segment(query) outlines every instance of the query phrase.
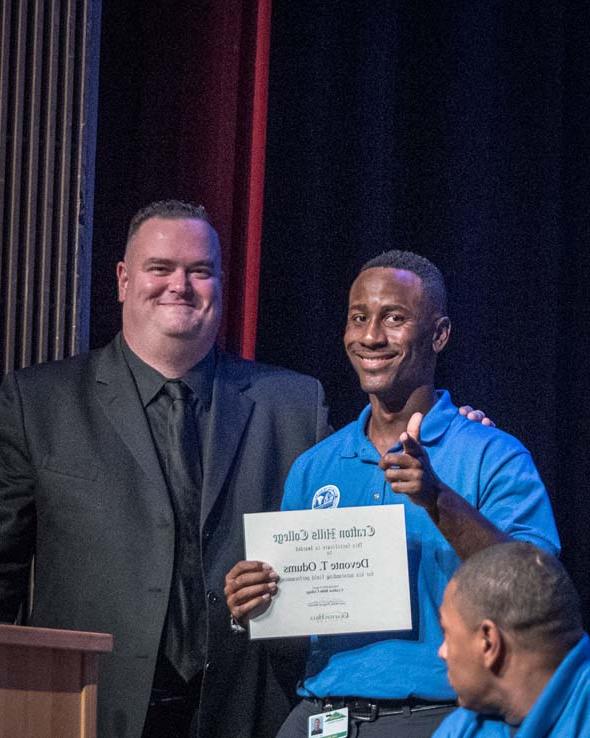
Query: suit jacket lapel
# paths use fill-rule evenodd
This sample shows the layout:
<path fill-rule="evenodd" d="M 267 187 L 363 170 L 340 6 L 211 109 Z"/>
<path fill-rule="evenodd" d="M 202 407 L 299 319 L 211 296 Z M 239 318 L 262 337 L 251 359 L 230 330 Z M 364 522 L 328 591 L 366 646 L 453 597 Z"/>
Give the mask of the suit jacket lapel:
<path fill-rule="evenodd" d="M 156 487 L 166 490 L 166 484 L 154 445 L 146 416 L 130 371 L 123 357 L 119 336 L 104 349 L 99 359 L 96 375 L 97 397 L 106 415 L 113 427 L 136 461 Z"/>
<path fill-rule="evenodd" d="M 249 378 L 237 364 L 219 352 L 215 376 L 206 448 L 204 452 L 204 472 L 201 517 L 202 528 L 222 489 L 237 451 L 255 402 L 242 392 L 249 384 Z"/>

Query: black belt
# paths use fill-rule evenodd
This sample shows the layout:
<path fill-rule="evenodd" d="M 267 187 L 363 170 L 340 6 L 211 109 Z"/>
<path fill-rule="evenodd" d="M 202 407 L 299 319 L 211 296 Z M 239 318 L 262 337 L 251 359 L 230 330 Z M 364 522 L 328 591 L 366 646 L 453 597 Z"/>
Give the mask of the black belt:
<path fill-rule="evenodd" d="M 415 698 L 408 698 L 404 700 L 378 700 L 350 697 L 329 697 L 313 700 L 321 705 L 321 710 L 325 712 L 346 707 L 349 709 L 349 718 L 361 721 L 373 722 L 382 716 L 395 715 L 424 711 L 448 707 L 456 707 L 456 702 L 448 701 L 428 701 Z"/>

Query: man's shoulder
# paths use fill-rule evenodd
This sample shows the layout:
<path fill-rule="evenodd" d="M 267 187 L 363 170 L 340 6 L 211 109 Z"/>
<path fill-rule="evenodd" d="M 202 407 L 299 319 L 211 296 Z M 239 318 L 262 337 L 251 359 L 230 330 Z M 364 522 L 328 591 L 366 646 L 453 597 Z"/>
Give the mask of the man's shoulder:
<path fill-rule="evenodd" d="M 237 373 L 241 373 L 256 379 L 268 377 L 290 378 L 295 380 L 318 381 L 309 375 L 303 374 L 287 368 L 254 360 L 244 358 L 230 352 L 218 350 L 218 358 L 219 364 L 222 369 Z"/>
<path fill-rule="evenodd" d="M 249 385 L 249 391 L 263 393 L 271 390 L 274 394 L 279 389 L 287 389 L 291 391 L 316 392 L 320 385 L 320 381 L 309 375 L 302 374 L 289 369 L 243 358 L 225 351 L 219 351 L 217 376 L 222 380 L 238 381 Z"/>
<path fill-rule="evenodd" d="M 347 425 L 320 441 L 300 455 L 294 462 L 293 467 L 301 469 L 315 464 L 323 465 L 341 455 L 345 450 L 349 448 L 351 441 L 351 435 L 355 432 L 356 420 Z"/>
<path fill-rule="evenodd" d="M 460 443 L 473 451 L 489 449 L 495 453 L 501 450 L 514 453 L 528 453 L 527 449 L 519 439 L 503 429 L 488 426 L 469 420 L 457 412 L 452 419 L 445 434 L 445 441 L 451 443 Z"/>
<path fill-rule="evenodd" d="M 75 380 L 86 376 L 96 365 L 100 358 L 110 347 L 103 347 L 62 359 L 43 362 L 19 369 L 6 376 L 8 379 L 12 378 L 21 388 L 44 386 L 50 383 L 53 387 L 70 383 Z"/>

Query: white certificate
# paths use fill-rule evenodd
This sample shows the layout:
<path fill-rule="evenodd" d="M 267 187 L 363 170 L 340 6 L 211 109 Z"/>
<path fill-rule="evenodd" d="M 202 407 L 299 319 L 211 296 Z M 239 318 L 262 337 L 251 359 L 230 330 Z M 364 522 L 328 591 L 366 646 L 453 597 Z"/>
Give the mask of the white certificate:
<path fill-rule="evenodd" d="M 404 508 L 402 504 L 244 515 L 246 559 L 268 562 L 279 575 L 278 590 L 266 612 L 250 620 L 250 635 L 252 639 L 319 634 L 404 630 L 412 628 Z"/>

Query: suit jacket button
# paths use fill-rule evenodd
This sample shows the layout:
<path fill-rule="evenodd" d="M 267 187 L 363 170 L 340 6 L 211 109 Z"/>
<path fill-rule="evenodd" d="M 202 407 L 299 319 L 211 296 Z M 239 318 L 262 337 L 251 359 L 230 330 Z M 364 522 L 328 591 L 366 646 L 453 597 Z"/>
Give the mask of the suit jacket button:
<path fill-rule="evenodd" d="M 213 662 L 209 661 L 208 661 L 205 666 L 205 670 L 207 673 L 211 673 L 215 671 Z"/>
<path fill-rule="evenodd" d="M 217 603 L 219 599 L 217 595 L 214 591 L 211 590 L 207 592 L 207 598 L 209 603 L 213 604 Z"/>

